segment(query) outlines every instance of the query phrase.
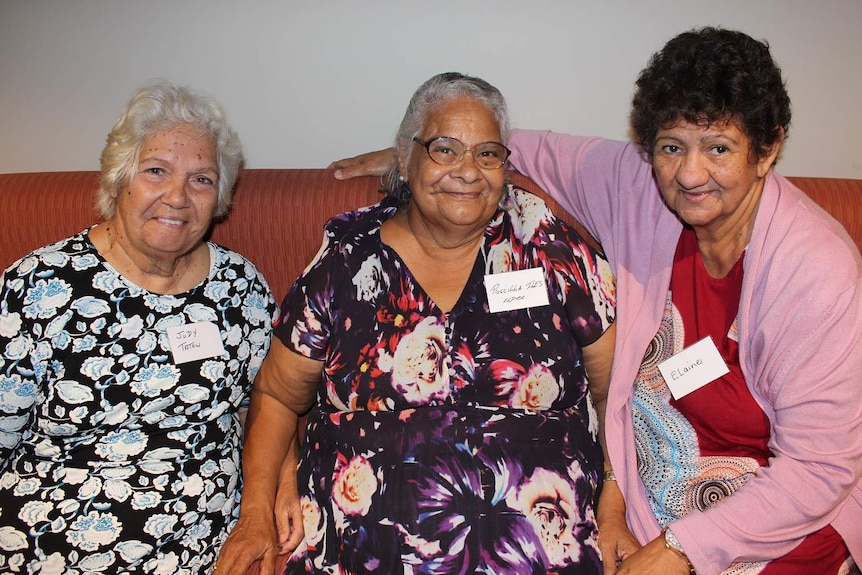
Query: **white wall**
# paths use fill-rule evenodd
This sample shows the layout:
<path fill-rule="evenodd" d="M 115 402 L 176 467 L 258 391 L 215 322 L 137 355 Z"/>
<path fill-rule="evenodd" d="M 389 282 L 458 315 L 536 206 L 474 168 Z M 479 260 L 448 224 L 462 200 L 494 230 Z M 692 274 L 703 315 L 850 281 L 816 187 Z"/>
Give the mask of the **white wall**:
<path fill-rule="evenodd" d="M 0 0 L 0 173 L 98 169 L 98 158 L 106 135 L 133 90 L 148 78 L 161 77 L 211 93 L 222 101 L 245 144 L 248 167 L 324 167 L 331 160 L 388 145 L 413 89 L 434 73 L 452 70 L 478 75 L 498 86 L 506 94 L 515 126 L 626 138 L 629 100 L 634 79 L 651 54 L 674 34 L 699 25 L 719 25 L 741 29 L 769 43 L 787 78 L 795 117 L 779 168 L 784 174 L 862 178 L 862 0 L 492 0 L 314 0 Z"/>

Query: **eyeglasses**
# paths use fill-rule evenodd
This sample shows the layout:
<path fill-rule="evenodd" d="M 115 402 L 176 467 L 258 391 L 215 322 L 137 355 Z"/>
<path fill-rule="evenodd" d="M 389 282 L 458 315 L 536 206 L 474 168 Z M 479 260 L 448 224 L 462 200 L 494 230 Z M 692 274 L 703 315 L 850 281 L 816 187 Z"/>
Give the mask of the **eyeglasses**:
<path fill-rule="evenodd" d="M 412 141 L 425 148 L 429 156 L 435 163 L 446 166 L 451 166 L 459 163 L 468 151 L 472 153 L 475 162 L 481 169 L 490 170 L 497 169 L 503 166 L 511 153 L 509 149 L 499 142 L 486 142 L 478 144 L 472 148 L 468 148 L 459 140 L 449 137 L 437 137 L 427 141 L 414 137 Z"/>

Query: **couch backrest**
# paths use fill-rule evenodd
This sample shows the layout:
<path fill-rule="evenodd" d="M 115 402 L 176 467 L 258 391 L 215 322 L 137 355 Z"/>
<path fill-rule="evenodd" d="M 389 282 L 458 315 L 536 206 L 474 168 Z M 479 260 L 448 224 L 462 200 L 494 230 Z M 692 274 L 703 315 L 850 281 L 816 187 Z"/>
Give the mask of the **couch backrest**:
<path fill-rule="evenodd" d="M 378 179 L 369 177 L 343 181 L 336 180 L 330 171 L 311 169 L 257 169 L 243 171 L 238 182 L 232 211 L 226 219 L 213 227 L 212 239 L 249 257 L 266 276 L 277 299 L 281 299 L 317 251 L 321 243 L 323 225 L 331 215 L 376 202 L 381 198 Z M 98 221 L 94 206 L 94 192 L 98 185 L 98 172 L 47 172 L 27 174 L 0 174 L 0 269 L 4 269 L 24 254 L 36 248 L 71 235 Z M 862 250 L 862 180 L 850 180 L 819 178 L 790 178 L 846 227 Z M 555 212 L 573 224 L 573 219 L 527 178 L 513 173 L 513 182 L 544 197 Z"/>

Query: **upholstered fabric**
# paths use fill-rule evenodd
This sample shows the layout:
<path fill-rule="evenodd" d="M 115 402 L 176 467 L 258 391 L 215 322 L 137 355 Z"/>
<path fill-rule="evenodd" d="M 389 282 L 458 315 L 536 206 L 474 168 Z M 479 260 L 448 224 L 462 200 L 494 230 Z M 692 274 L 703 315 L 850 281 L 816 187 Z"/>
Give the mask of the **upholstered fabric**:
<path fill-rule="evenodd" d="M 379 179 L 370 177 L 341 181 L 335 179 L 331 171 L 316 169 L 258 169 L 242 171 L 237 184 L 232 209 L 226 219 L 214 226 L 211 239 L 245 255 L 255 263 L 268 280 L 277 299 L 281 299 L 319 248 L 323 237 L 323 225 L 332 215 L 379 201 L 382 197 Z M 4 269 L 29 251 L 71 235 L 99 221 L 95 205 L 95 193 L 98 187 L 98 172 L 45 172 L 41 173 L 0 174 L 0 269 Z M 510 179 L 529 190 L 536 191 L 536 185 L 516 173 Z M 553 210 L 572 223 L 555 202 L 548 201 Z"/>
<path fill-rule="evenodd" d="M 214 226 L 211 239 L 245 255 L 255 262 L 267 278 L 277 299 L 283 296 L 319 248 L 324 223 L 331 215 L 378 201 L 381 197 L 379 179 L 370 177 L 341 181 L 336 180 L 330 171 L 317 169 L 257 169 L 243 171 L 237 184 L 232 210 L 226 219 Z M 94 207 L 98 178 L 98 172 L 45 172 L 41 173 L 0 174 L 0 270 L 4 268 L 29 251 L 77 232 L 100 220 Z M 823 178 L 790 178 L 843 224 L 858 245 L 862 247 L 862 180 Z M 521 175 L 512 173 L 510 179 L 515 183 L 542 196 L 557 214 L 571 223 L 571 219 L 533 183 Z"/>
<path fill-rule="evenodd" d="M 381 198 L 379 179 L 370 177 L 341 181 L 335 179 L 330 171 L 318 169 L 257 169 L 243 171 L 237 184 L 232 210 L 226 219 L 214 226 L 211 239 L 247 256 L 265 275 L 277 299 L 281 299 L 321 245 L 323 225 L 330 216 L 360 206 L 374 203 Z M 100 220 L 94 207 L 98 178 L 98 172 L 45 172 L 41 173 L 0 174 L 0 270 L 33 249 L 71 235 Z M 858 245 L 862 247 L 862 180 L 822 178 L 790 178 L 843 224 Z M 533 183 L 521 175 L 512 173 L 511 181 L 543 197 L 557 214 L 572 224 L 572 218 L 566 214 Z"/>
<path fill-rule="evenodd" d="M 253 261 L 265 275 L 276 298 L 280 300 L 320 247 L 324 223 L 333 215 L 356 207 L 376 203 L 382 196 L 379 179 L 370 177 L 344 181 L 335 180 L 331 171 L 316 169 L 258 169 L 242 171 L 236 189 L 233 208 L 227 218 L 214 226 L 210 239 L 241 253 Z M 0 174 L 0 269 L 4 269 L 20 257 L 36 248 L 69 236 L 99 221 L 95 207 L 95 192 L 98 186 L 98 172 L 89 171 Z M 862 179 L 789 178 L 842 223 L 862 250 Z M 576 225 L 572 218 L 531 181 L 514 172 L 509 178 L 512 182 L 543 197 L 560 218 Z M 248 575 L 258 571 L 255 564 Z"/>

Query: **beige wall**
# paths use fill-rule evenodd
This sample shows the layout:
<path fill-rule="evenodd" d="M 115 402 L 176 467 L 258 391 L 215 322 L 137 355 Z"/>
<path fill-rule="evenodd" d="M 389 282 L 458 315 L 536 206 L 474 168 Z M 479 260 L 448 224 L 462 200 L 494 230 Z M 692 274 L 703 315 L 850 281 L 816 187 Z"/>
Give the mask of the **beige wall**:
<path fill-rule="evenodd" d="M 96 169 L 104 139 L 129 95 L 145 79 L 163 77 L 204 90 L 223 101 L 246 146 L 248 167 L 324 167 L 330 160 L 388 145 L 411 92 L 433 73 L 456 70 L 478 75 L 497 85 L 507 97 L 516 126 L 625 138 L 632 83 L 651 53 L 676 33 L 695 26 L 716 25 L 738 28 L 769 41 L 787 79 L 794 106 L 794 124 L 778 169 L 786 174 L 862 178 L 862 0 L 649 0 L 441 0 L 420 2 L 403 0 L 0 0 L 0 172 Z"/>

